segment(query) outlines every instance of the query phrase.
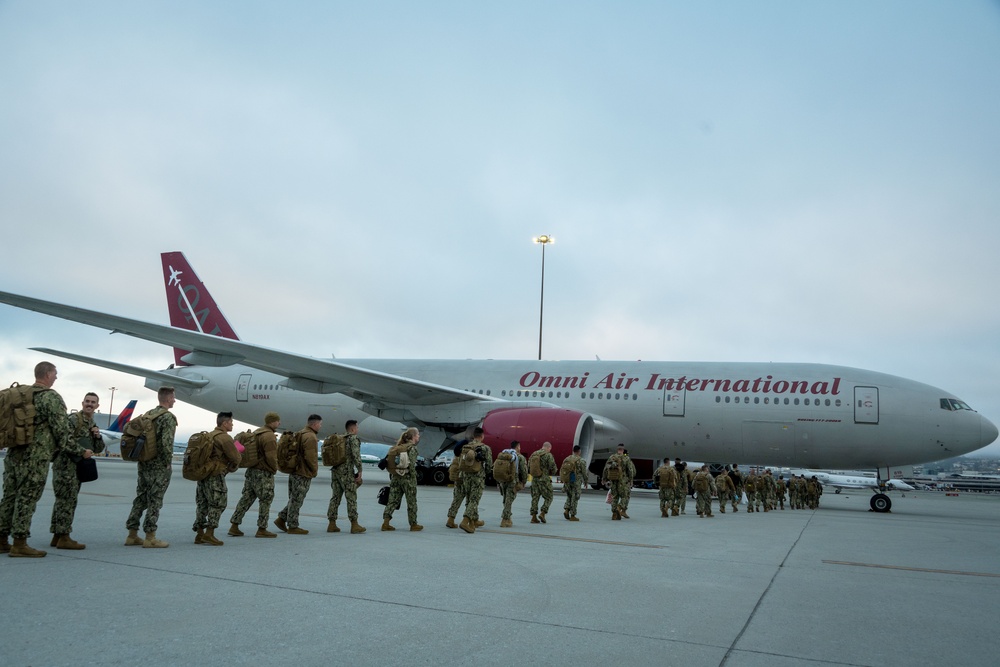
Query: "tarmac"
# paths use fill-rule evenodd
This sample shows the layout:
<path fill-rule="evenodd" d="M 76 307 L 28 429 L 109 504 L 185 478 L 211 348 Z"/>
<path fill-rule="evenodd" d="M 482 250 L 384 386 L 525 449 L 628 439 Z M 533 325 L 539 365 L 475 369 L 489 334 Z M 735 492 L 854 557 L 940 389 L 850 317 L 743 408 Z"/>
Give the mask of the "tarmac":
<path fill-rule="evenodd" d="M 368 469 L 358 495 L 364 534 L 325 533 L 330 475 L 324 468 L 310 489 L 300 522 L 311 534 L 255 540 L 256 506 L 243 522 L 244 538 L 225 536 L 242 487 L 242 471 L 228 476 L 229 505 L 218 531 L 224 547 L 193 545 L 195 483 L 183 479 L 176 464 L 157 533 L 171 544 L 167 550 L 123 546 L 136 475 L 131 463 L 100 460 L 100 480 L 83 486 L 72 537 L 88 545 L 82 552 L 48 548 L 52 492 L 47 489 L 35 515 L 30 545 L 49 551 L 43 559 L 0 558 L 0 587 L 5 615 L 0 625 L 0 654 L 7 665 L 328 665 L 508 665 L 520 662 L 584 665 L 639 663 L 699 666 L 733 666 L 997 664 L 996 618 L 1000 617 L 1000 497 L 964 494 L 956 498 L 933 492 L 892 493 L 893 513 L 870 513 L 867 493 L 823 494 L 820 510 L 728 513 L 699 519 L 689 498 L 686 515 L 661 519 L 655 492 L 635 491 L 629 510 L 631 520 L 611 521 L 603 492 L 584 493 L 577 524 L 562 518 L 563 495 L 558 491 L 546 524 L 529 524 L 527 489 L 515 500 L 514 528 L 499 529 L 501 502 L 497 489 L 488 487 L 480 508 L 486 524 L 473 535 L 444 527 L 453 489 L 421 485 L 418 490 L 420 532 L 408 532 L 405 506 L 396 511 L 393 532 L 380 532 L 382 506 L 375 501 L 386 474 Z M 287 500 L 286 476 L 278 474 L 272 521 Z M 342 504 L 340 527 L 349 527 Z"/>

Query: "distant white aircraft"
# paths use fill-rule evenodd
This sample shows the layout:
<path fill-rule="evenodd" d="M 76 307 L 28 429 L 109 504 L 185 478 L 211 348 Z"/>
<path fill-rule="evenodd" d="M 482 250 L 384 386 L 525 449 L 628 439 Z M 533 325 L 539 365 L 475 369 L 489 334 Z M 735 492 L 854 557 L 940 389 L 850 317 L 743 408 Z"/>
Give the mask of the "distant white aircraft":
<path fill-rule="evenodd" d="M 242 422 L 257 423 L 268 410 L 280 413 L 286 425 L 301 425 L 312 412 L 326 416 L 323 434 L 340 429 L 346 419 L 358 420 L 362 439 L 393 444 L 407 425 L 421 428 L 420 454 L 430 460 L 483 427 L 486 442 L 496 454 L 517 438 L 527 456 L 548 441 L 558 462 L 579 445 L 591 471 L 598 474 L 618 443 L 626 444 L 642 478 L 651 478 L 657 460 L 679 457 L 719 462 L 760 462 L 775 466 L 835 469 L 881 469 L 954 457 L 984 447 L 998 438 L 998 427 L 951 393 L 916 381 L 863 369 L 812 363 L 524 360 L 333 359 L 287 352 L 240 340 L 205 286 L 180 251 L 160 255 L 171 325 L 158 324 L 0 291 L 2 303 L 173 347 L 176 363 L 161 371 L 40 347 L 31 349 L 147 378 L 146 387 L 174 386 L 179 400 L 214 411 L 229 410 Z M 890 499 L 881 492 L 872 499 L 872 509 L 888 512 Z"/>
<path fill-rule="evenodd" d="M 835 493 L 839 494 L 844 489 L 870 489 L 880 492 L 887 490 L 914 491 L 916 488 L 898 479 L 879 480 L 875 475 L 853 474 L 841 474 L 807 470 L 805 471 L 796 471 L 795 475 L 802 473 L 807 479 L 813 475 L 825 487 L 833 488 Z"/>

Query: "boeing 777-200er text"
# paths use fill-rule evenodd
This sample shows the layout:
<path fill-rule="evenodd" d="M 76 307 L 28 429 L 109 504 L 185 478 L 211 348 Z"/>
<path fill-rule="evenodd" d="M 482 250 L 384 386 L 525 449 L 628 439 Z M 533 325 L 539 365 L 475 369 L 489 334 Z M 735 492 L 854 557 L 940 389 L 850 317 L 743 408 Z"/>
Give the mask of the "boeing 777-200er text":
<path fill-rule="evenodd" d="M 484 428 L 487 443 L 497 452 L 516 438 L 527 455 L 549 440 L 559 462 L 578 444 L 596 474 L 617 443 L 624 441 L 641 472 L 651 473 L 655 460 L 671 457 L 722 462 L 754 462 L 801 468 L 878 469 L 937 460 L 970 452 L 995 441 L 998 428 L 949 392 L 908 379 L 849 367 L 800 363 L 754 363 L 566 361 L 391 360 L 316 358 L 241 341 L 181 252 L 161 255 L 171 326 L 160 325 L 0 291 L 0 302 L 173 347 L 176 363 L 161 372 L 45 348 L 34 350 L 145 377 L 147 387 L 174 386 L 180 400 L 214 411 L 231 410 L 242 422 L 259 423 L 266 411 L 278 411 L 285 426 L 302 425 L 310 413 L 321 413 L 327 433 L 340 428 L 347 419 L 358 419 L 363 439 L 393 443 L 405 425 L 422 428 L 421 451 L 428 458 L 468 437 L 475 426 Z M 887 499 L 878 503 L 877 509 L 889 509 Z"/>

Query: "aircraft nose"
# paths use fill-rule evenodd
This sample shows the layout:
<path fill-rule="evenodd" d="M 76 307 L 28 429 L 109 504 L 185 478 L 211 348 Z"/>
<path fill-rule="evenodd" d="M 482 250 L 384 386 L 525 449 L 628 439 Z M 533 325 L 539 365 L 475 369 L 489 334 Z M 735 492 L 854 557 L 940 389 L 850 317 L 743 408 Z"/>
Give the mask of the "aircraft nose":
<path fill-rule="evenodd" d="M 984 447 L 995 441 L 1000 433 L 996 425 L 995 425 L 989 420 L 981 416 L 981 439 L 980 446 Z"/>

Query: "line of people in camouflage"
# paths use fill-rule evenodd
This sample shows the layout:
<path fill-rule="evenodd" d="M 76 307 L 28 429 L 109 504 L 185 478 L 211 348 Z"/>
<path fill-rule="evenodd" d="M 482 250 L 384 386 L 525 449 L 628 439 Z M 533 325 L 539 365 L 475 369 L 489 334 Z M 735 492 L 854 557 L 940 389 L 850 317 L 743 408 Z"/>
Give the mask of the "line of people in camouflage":
<path fill-rule="evenodd" d="M 48 361 L 37 364 L 31 394 L 35 417 L 32 445 L 12 447 L 4 458 L 3 495 L 0 505 L 0 551 L 12 557 L 43 557 L 47 552 L 27 546 L 31 521 L 52 463 L 55 498 L 50 529 L 53 535 L 50 546 L 61 549 L 85 549 L 71 537 L 80 485 L 76 463 L 104 450 L 103 440 L 93 418 L 100 401 L 95 393 L 87 392 L 80 410 L 68 415 L 64 401 L 52 388 L 58 374 L 55 366 Z M 531 523 L 545 523 L 554 498 L 552 476 L 559 476 L 565 493 L 564 520 L 577 521 L 578 502 L 590 475 L 578 445 L 558 468 L 547 442 L 526 460 L 516 440 L 493 461 L 491 449 L 483 442 L 484 430 L 475 428 L 472 441 L 459 445 L 449 473 L 454 484 L 453 501 L 447 513 L 446 528 L 459 528 L 470 534 L 484 524 L 478 509 L 489 476 L 496 477 L 503 503 L 500 527 L 512 527 L 512 504 L 531 476 Z M 817 509 L 823 486 L 814 478 L 774 479 L 770 470 L 743 476 L 735 464 L 713 478 L 706 465 L 694 472 L 677 458 L 672 466 L 668 459 L 654 472 L 662 518 L 685 514 L 687 497 L 694 493 L 699 517 L 712 517 L 712 497 L 717 495 L 721 514 L 729 503 L 735 513 L 743 493 L 747 496 L 747 513 L 783 509 L 787 492 L 791 509 Z M 126 524 L 125 547 L 166 548 L 169 544 L 157 536 L 159 514 L 172 473 L 173 445 L 177 422 L 170 410 L 175 402 L 174 388 L 162 387 L 157 394 L 158 406 L 147 413 L 155 431 L 156 453 L 152 459 L 138 462 L 136 494 Z M 232 436 L 233 413 L 220 412 L 215 429 L 208 434 L 211 442 L 207 475 L 196 483 L 195 544 L 223 546 L 215 533 L 228 501 L 225 475 L 236 470 L 242 457 Z M 268 525 L 278 463 L 280 415 L 271 411 L 264 416 L 265 425 L 252 432 L 257 461 L 247 468 L 242 493 L 230 520 L 229 536 L 244 537 L 240 525 L 255 501 L 258 505 L 256 538 L 275 538 Z M 313 480 L 318 474 L 321 415 L 312 414 L 303 429 L 294 433 L 300 452 L 288 474 L 288 501 L 273 523 L 286 534 L 304 535 L 310 532 L 299 525 L 299 513 Z M 420 432 L 412 427 L 406 430 L 385 458 L 390 480 L 381 531 L 393 531 L 392 516 L 405 498 L 410 531 L 424 529 L 417 521 L 417 463 Z M 327 532 L 338 533 L 339 506 L 345 497 L 352 535 L 367 531 L 358 522 L 357 488 L 363 483 L 357 421 L 348 420 L 344 429 L 345 461 L 331 467 L 331 497 L 327 512 Z M 628 506 L 637 469 L 621 443 L 603 466 L 601 480 L 607 487 L 612 520 L 629 519 Z M 462 522 L 454 522 L 464 502 Z"/>

